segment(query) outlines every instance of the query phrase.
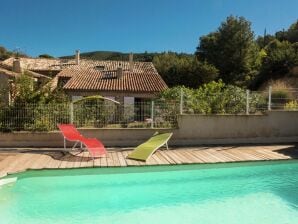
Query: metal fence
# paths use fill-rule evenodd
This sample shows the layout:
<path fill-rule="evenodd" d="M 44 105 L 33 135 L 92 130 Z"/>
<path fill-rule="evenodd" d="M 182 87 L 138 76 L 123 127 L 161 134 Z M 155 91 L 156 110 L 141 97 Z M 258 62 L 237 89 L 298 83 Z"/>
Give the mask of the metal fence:
<path fill-rule="evenodd" d="M 178 107 L 180 103 L 169 103 L 154 101 L 148 102 L 141 102 L 128 105 L 120 105 L 109 102 L 86 102 L 78 104 L 69 103 L 57 104 L 16 104 L 0 108 L 0 131 L 43 131 L 56 130 L 59 123 L 74 123 L 77 127 L 96 128 L 173 128 L 177 126 L 177 115 L 179 111 Z"/>
<path fill-rule="evenodd" d="M 179 110 L 180 114 L 248 114 L 259 114 L 267 111 L 274 110 L 281 110 L 285 111 L 294 110 L 298 110 L 298 89 L 273 89 L 270 86 L 267 90 L 259 91 L 242 90 L 239 92 L 228 95 L 221 94 L 215 93 L 216 94 L 209 93 L 202 98 L 195 96 L 188 96 L 181 91 L 180 96 L 180 103 Z"/>
<path fill-rule="evenodd" d="M 79 103 L 40 104 L 13 104 L 9 106 L 0 107 L 0 131 L 45 131 L 56 130 L 59 123 L 74 123 L 77 127 L 102 128 L 173 128 L 177 127 L 177 118 L 179 114 L 249 114 L 262 113 L 269 110 L 298 110 L 298 89 L 272 89 L 271 87 L 265 91 L 249 91 L 242 90 L 227 96 L 222 94 L 206 94 L 204 98 L 196 96 L 187 96 L 181 92 L 179 99 L 171 100 L 158 100 L 141 102 L 137 102 L 127 105 L 120 105 L 112 102 L 100 101 L 90 101 L 86 100 Z"/>

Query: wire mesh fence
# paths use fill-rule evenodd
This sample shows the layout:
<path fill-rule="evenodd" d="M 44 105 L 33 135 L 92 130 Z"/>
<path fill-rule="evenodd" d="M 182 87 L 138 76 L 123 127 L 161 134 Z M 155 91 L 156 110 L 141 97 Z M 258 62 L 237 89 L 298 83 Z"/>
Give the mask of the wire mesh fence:
<path fill-rule="evenodd" d="M 150 102 L 140 102 L 128 105 L 120 105 L 107 102 L 86 102 L 78 104 L 69 103 L 51 104 L 16 104 L 0 108 L 0 131 L 45 131 L 56 130 L 59 123 L 74 123 L 77 127 L 96 128 L 175 128 L 177 125 L 177 117 L 178 111 L 175 104 L 154 101 Z"/>
<path fill-rule="evenodd" d="M 260 114 L 265 112 L 269 110 L 281 110 L 285 111 L 294 110 L 298 110 L 298 89 L 275 89 L 269 88 L 268 90 L 256 91 L 242 90 L 238 92 L 228 93 L 230 94 L 225 93 L 221 94 L 217 93 L 208 93 L 202 96 L 198 95 L 185 95 L 182 91 L 182 95 L 180 103 L 180 114 L 248 114 Z"/>
<path fill-rule="evenodd" d="M 0 131 L 47 131 L 56 130 L 59 123 L 74 123 L 77 127 L 96 128 L 176 128 L 178 125 L 178 114 L 251 114 L 262 113 L 269 110 L 298 110 L 298 89 L 274 89 L 270 88 L 266 91 L 248 91 L 242 90 L 236 93 L 222 94 L 214 94 L 208 93 L 203 96 L 191 96 L 181 93 L 180 99 L 168 100 L 156 99 L 152 101 L 135 102 L 131 104 L 121 105 L 100 100 L 94 101 L 84 101 L 78 103 L 22 104 L 13 104 L 0 107 Z"/>

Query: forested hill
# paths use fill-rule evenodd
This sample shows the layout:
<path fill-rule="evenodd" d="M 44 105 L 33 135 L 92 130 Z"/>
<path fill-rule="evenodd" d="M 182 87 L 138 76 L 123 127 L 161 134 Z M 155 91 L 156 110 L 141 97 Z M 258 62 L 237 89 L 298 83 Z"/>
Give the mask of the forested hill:
<path fill-rule="evenodd" d="M 84 59 L 101 60 L 124 60 L 124 61 L 128 60 L 129 56 L 129 53 L 125 53 L 112 51 L 95 51 L 91 52 L 88 52 L 82 53 L 81 52 L 80 57 Z M 134 62 L 135 61 L 148 62 L 152 62 L 155 56 L 163 54 L 164 53 L 156 53 L 158 52 L 151 53 L 146 52 L 142 53 L 133 53 Z M 59 57 L 65 59 L 74 57 L 74 55 L 70 55 L 72 56 L 65 56 Z M 184 54 L 182 55 L 187 55 L 185 54 Z"/>

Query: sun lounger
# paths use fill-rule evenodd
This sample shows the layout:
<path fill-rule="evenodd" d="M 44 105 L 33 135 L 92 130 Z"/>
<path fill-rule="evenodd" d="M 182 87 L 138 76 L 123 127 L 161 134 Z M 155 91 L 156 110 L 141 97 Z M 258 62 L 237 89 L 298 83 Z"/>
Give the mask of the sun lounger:
<path fill-rule="evenodd" d="M 155 133 L 151 138 L 142 144 L 136 147 L 127 157 L 127 158 L 131 159 L 142 160 L 140 161 L 145 161 L 158 149 L 163 146 L 166 146 L 167 150 L 168 148 L 168 142 L 171 137 L 173 133 L 162 133 L 164 134 Z"/>
<path fill-rule="evenodd" d="M 66 149 L 66 140 L 68 141 L 75 142 L 74 147 L 73 145 L 72 149 L 75 149 L 78 143 L 82 143 L 80 142 L 84 139 L 86 139 L 76 128 L 73 124 L 58 124 L 58 127 L 62 134 L 64 138 L 64 149 Z M 82 145 L 81 146 L 82 148 Z"/>
<path fill-rule="evenodd" d="M 90 155 L 93 159 L 97 157 L 101 157 L 101 156 L 106 154 L 107 152 L 104 146 L 98 139 L 94 138 L 86 138 L 82 140 L 82 142 L 85 147 L 88 151 Z"/>
<path fill-rule="evenodd" d="M 66 140 L 70 141 L 75 142 L 75 145 L 71 148 L 74 149 L 79 142 L 81 146 L 80 148 L 84 150 L 83 145 L 85 146 L 93 160 L 93 164 L 94 163 L 94 159 L 95 157 L 99 157 L 107 153 L 107 152 L 104 146 L 98 139 L 94 138 L 87 138 L 82 135 L 81 134 L 75 127 L 73 124 L 59 124 L 58 127 L 62 134 L 64 138 L 64 147 L 66 150 Z"/>

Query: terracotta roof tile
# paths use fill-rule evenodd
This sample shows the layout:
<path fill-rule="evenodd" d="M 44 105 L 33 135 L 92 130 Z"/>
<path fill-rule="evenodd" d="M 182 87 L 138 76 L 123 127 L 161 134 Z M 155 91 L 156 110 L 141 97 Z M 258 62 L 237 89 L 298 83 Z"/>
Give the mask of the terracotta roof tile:
<path fill-rule="evenodd" d="M 86 90 L 129 91 L 158 92 L 167 88 L 167 86 L 156 70 L 154 66 L 151 62 L 133 62 L 133 70 L 129 71 L 129 61 L 100 61 L 81 59 L 79 65 L 75 64 L 75 59 L 64 59 L 24 58 L 20 58 L 21 64 L 23 69 L 37 72 L 40 71 L 60 71 L 57 75 L 57 77 L 67 77 L 71 79 L 65 84 L 64 89 L 81 90 Z M 112 76 L 116 76 L 117 67 L 123 68 L 123 76 L 121 79 L 117 78 L 104 78 L 109 74 Z M 14 58 L 9 58 L 1 63 L 4 68 L 11 68 L 13 63 Z M 57 84 L 56 79 L 52 84 Z"/>
<path fill-rule="evenodd" d="M 123 70 L 123 74 L 121 78 L 118 78 L 116 69 L 119 65 L 118 63 L 104 62 L 100 62 L 104 65 L 113 70 L 106 70 L 100 71 L 93 68 L 83 68 L 74 68 L 62 70 L 57 76 L 60 77 L 71 77 L 71 79 L 65 84 L 63 88 L 67 90 L 90 90 L 113 91 L 119 91 L 142 92 L 158 92 L 163 90 L 167 88 L 167 86 L 163 80 L 157 72 L 152 63 L 148 62 L 134 62 L 134 67 L 131 73 L 128 68 L 128 63 L 122 61 Z"/>

